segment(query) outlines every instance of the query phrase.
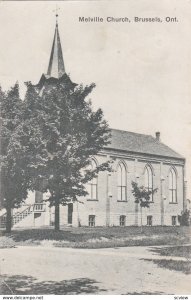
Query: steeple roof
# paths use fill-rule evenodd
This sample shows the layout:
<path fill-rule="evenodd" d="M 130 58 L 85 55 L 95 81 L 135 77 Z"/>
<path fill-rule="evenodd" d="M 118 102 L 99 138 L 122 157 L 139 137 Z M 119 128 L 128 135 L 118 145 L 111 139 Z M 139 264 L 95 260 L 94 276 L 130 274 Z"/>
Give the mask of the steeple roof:
<path fill-rule="evenodd" d="M 66 74 L 65 69 L 63 57 L 61 44 L 58 27 L 58 23 L 56 19 L 56 24 L 53 42 L 50 57 L 47 73 L 48 74 L 42 74 L 39 83 L 33 86 L 42 94 L 42 90 L 45 85 L 54 85 L 58 83 L 60 83 L 66 87 L 73 90 L 77 85 L 77 84 L 72 82 L 69 76 Z M 55 17 L 58 17 L 57 13 Z"/>
<path fill-rule="evenodd" d="M 65 74 L 65 69 L 63 57 L 61 44 L 58 27 L 58 23 L 56 21 L 56 26 L 55 31 L 52 48 L 50 57 L 48 69 L 47 73 L 48 77 L 51 77 L 59 79 L 60 78 Z"/>

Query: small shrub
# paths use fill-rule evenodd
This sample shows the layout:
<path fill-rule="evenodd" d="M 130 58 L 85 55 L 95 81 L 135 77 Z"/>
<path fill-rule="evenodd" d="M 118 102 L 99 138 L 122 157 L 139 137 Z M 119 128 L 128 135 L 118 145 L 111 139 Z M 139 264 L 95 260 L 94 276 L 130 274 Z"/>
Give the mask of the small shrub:
<path fill-rule="evenodd" d="M 189 226 L 190 224 L 190 210 L 186 209 L 186 210 L 181 212 L 181 215 L 178 216 L 178 220 L 181 226 Z"/>

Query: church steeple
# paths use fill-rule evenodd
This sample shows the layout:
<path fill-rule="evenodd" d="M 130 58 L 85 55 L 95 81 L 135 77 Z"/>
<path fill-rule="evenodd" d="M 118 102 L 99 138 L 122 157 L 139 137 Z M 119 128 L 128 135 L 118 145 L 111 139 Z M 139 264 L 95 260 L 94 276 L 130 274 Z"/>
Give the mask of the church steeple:
<path fill-rule="evenodd" d="M 47 73 L 48 74 L 42 74 L 42 75 L 38 84 L 34 85 L 33 85 L 37 90 L 38 92 L 42 94 L 43 88 L 48 85 L 50 86 L 55 84 L 60 83 L 68 89 L 72 89 L 73 90 L 77 85 L 78 84 L 72 82 L 69 76 L 66 74 L 65 69 L 63 57 L 61 44 L 58 27 L 58 23 L 57 18 L 58 18 L 58 14 L 56 13 L 56 20 L 56 24 L 53 42 L 50 57 Z M 59 10 L 57 9 L 56 8 L 56 12 Z"/>
<path fill-rule="evenodd" d="M 58 21 L 56 20 L 56 24 L 55 31 L 52 48 L 49 62 L 47 74 L 50 77 L 56 78 L 58 79 L 62 77 L 65 73 L 65 69 L 63 57 L 61 44 L 58 27 Z M 58 17 L 58 14 L 56 14 L 56 18 Z"/>

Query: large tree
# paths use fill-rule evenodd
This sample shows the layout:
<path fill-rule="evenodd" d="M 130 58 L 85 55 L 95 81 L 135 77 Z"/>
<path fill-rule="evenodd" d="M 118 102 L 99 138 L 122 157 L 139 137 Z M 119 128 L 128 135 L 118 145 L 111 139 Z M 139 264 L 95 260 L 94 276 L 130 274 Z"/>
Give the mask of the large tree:
<path fill-rule="evenodd" d="M 25 150 L 20 143 L 20 138 L 17 131 L 18 128 L 22 122 L 23 104 L 19 96 L 19 87 L 17 83 L 15 86 L 10 89 L 7 93 L 3 93 L 0 89 L 0 121 L 1 125 L 0 132 L 0 184 L 1 188 L 0 190 L 1 208 L 6 208 L 6 231 L 9 232 L 11 231 L 12 223 L 12 218 L 11 213 L 13 208 L 18 208 L 21 204 L 27 197 L 27 191 L 30 186 L 29 174 L 27 171 L 27 159 L 25 154 Z"/>
<path fill-rule="evenodd" d="M 38 93 L 36 88 L 29 83 L 27 85 L 27 91 L 25 99 L 25 121 L 19 135 L 22 136 L 22 144 L 28 145 L 28 150 L 34 154 L 29 164 L 32 177 L 36 178 L 34 185 L 39 185 L 39 180 L 43 179 L 47 183 L 40 188 L 44 192 L 49 192 L 49 196 L 48 200 L 51 206 L 55 206 L 55 229 L 59 230 L 60 226 L 59 221 L 59 205 L 65 205 L 72 201 L 78 201 L 79 197 L 87 195 L 85 184 L 91 179 L 96 176 L 98 172 L 109 169 L 109 162 L 100 165 L 94 170 L 89 170 L 85 171 L 90 163 L 92 156 L 96 154 L 105 146 L 109 143 L 110 131 L 107 123 L 104 119 L 102 110 L 93 111 L 91 102 L 86 99 L 96 85 L 92 84 L 84 87 L 81 85 L 74 87 L 67 76 L 61 80 L 55 81 L 44 85 Z"/>

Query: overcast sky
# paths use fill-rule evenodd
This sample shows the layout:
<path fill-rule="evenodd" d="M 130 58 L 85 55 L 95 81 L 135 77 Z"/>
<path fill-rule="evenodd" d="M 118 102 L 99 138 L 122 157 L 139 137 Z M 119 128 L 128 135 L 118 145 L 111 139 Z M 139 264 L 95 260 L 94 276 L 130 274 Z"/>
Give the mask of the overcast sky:
<path fill-rule="evenodd" d="M 38 82 L 42 73 L 46 73 L 50 54 L 55 26 L 54 10 L 57 2 L 60 8 L 59 15 L 59 28 L 66 70 L 74 82 L 88 84 L 92 82 L 96 82 L 96 87 L 91 96 L 92 101 L 95 108 L 101 107 L 111 127 L 141 133 L 155 135 L 155 131 L 161 131 L 161 141 L 187 158 L 187 179 L 189 183 L 189 192 L 187 196 L 191 197 L 190 179 L 191 175 L 190 169 L 191 163 L 191 0 L 162 0 L 158 1 L 148 0 L 128 1 L 76 1 L 42 2 L 38 1 L 0 2 L 0 83 L 5 90 L 18 80 L 23 92 L 23 81 Z M 116 23 L 85 23 L 78 22 L 80 17 L 129 17 L 132 22 Z M 160 17 L 163 21 L 166 16 L 177 17 L 178 22 L 168 23 L 133 23 L 134 17 Z"/>

